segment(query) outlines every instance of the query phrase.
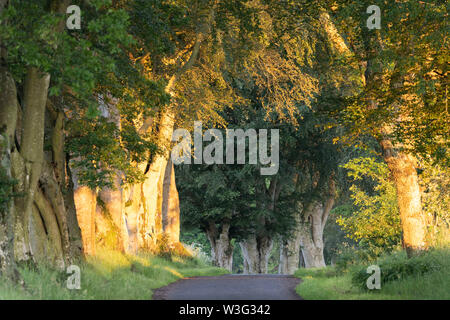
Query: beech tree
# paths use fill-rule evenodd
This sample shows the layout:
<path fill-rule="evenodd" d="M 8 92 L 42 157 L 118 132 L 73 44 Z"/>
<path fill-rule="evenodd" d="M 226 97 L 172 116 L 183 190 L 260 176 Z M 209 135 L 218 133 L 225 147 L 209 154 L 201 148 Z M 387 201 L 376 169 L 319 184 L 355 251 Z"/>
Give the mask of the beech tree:
<path fill-rule="evenodd" d="M 382 146 L 384 158 L 395 181 L 403 234 L 403 244 L 409 255 L 426 248 L 427 220 L 423 212 L 417 170 L 418 166 L 417 157 L 431 158 L 439 162 L 448 163 L 448 144 L 447 75 L 446 64 L 444 56 L 448 54 L 448 47 L 444 45 L 446 17 L 447 12 L 445 3 L 440 1 L 414 1 L 400 2 L 395 7 L 381 1 L 369 2 L 344 1 L 331 4 L 334 20 L 339 31 L 345 35 L 345 45 L 348 51 L 345 61 L 355 61 L 364 67 L 364 84 L 353 99 L 348 99 L 344 111 L 339 113 L 341 121 L 351 129 L 354 134 L 368 133 L 374 135 Z M 366 25 L 367 15 L 361 14 L 370 5 L 377 5 L 381 8 L 382 19 L 381 28 L 369 30 Z"/>
<path fill-rule="evenodd" d="M 84 29 L 69 31 L 65 29 L 67 2 L 51 1 L 2 1 L 0 40 L 2 45 L 1 68 L 0 121 L 2 129 L 2 170 L 9 177 L 7 199 L 2 211 L 2 231 L 6 230 L 6 238 L 2 237 L 2 250 L 6 250 L 6 259 L 1 259 L 2 269 L 12 261 L 12 255 L 17 260 L 31 260 L 37 263 L 44 261 L 58 267 L 62 267 L 81 254 L 82 244 L 87 252 L 89 241 L 82 241 L 75 204 L 77 183 L 94 188 L 111 185 L 111 172 L 118 170 L 127 171 L 130 181 L 140 178 L 130 164 L 130 159 L 144 153 L 150 146 L 148 140 L 137 138 L 107 123 L 100 114 L 99 97 L 109 94 L 108 88 L 115 87 L 124 80 L 141 88 L 148 88 L 157 98 L 145 100 L 149 104 L 159 102 L 162 95 L 154 83 L 143 78 L 132 65 L 124 49 L 132 44 L 132 39 L 127 32 L 127 16 L 124 11 L 111 9 L 107 1 L 83 5 Z M 134 141 L 134 148 L 124 148 L 116 138 L 122 134 L 124 143 Z M 118 91 L 126 91 L 122 85 Z M 77 170 L 82 165 L 83 171 Z M 110 139 L 102 140 L 109 135 Z"/>

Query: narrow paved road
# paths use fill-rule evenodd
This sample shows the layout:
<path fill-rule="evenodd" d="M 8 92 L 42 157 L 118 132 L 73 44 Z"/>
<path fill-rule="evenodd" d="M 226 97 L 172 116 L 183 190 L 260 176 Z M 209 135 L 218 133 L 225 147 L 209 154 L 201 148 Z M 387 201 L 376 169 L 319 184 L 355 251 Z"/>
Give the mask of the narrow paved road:
<path fill-rule="evenodd" d="M 154 300 L 302 300 L 296 293 L 295 288 L 301 280 L 292 276 L 280 275 L 222 275 L 224 276 L 204 277 L 195 277 L 180 280 L 165 287 L 155 290 L 153 297 Z"/>

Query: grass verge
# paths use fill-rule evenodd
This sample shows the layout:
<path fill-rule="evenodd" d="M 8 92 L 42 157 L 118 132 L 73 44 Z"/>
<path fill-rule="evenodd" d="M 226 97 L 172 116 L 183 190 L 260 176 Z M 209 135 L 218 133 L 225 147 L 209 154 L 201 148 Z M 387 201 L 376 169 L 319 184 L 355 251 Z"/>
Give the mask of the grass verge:
<path fill-rule="evenodd" d="M 66 281 L 70 275 L 64 271 L 60 271 L 44 266 L 38 268 L 31 266 L 20 266 L 19 270 L 26 285 L 26 289 L 8 282 L 0 278 L 0 300 L 33 299 L 43 300 L 78 299 L 151 299 L 153 290 L 185 277 L 218 275 L 229 273 L 225 270 L 211 266 L 197 259 L 177 257 L 164 258 L 147 254 L 141 254 L 137 256 L 129 256 L 118 252 L 107 250 L 99 250 L 96 256 L 88 257 L 86 261 L 78 263 L 81 273 L 81 288 L 77 290 L 71 290 L 67 289 Z"/>
<path fill-rule="evenodd" d="M 431 250 L 431 251 L 413 259 L 407 259 L 404 252 L 398 252 L 381 258 L 372 264 L 380 265 L 381 272 L 381 290 L 366 290 L 361 284 L 361 272 L 366 269 L 368 265 L 356 265 L 345 271 L 338 270 L 333 265 L 325 268 L 300 269 L 296 271 L 295 275 L 303 280 L 296 288 L 297 293 L 305 299 L 314 300 L 422 300 L 435 299 L 450 300 L 450 249 Z"/>

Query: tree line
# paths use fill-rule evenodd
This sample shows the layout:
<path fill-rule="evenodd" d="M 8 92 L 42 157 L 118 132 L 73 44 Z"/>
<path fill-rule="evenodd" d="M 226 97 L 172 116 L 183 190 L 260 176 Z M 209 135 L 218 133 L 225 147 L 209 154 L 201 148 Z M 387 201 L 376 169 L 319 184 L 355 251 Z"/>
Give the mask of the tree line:
<path fill-rule="evenodd" d="M 46 262 L 61 268 L 83 253 L 94 254 L 96 245 L 107 245 L 132 254 L 140 250 L 154 251 L 167 241 L 174 250 L 184 251 L 179 241 L 180 215 L 182 224 L 199 227 L 208 235 L 215 264 L 231 269 L 232 239 L 237 239 L 244 256 L 244 270 L 253 273 L 265 273 L 274 238 L 281 235 L 280 272 L 293 273 L 302 258 L 306 266 L 325 266 L 323 232 L 331 211 L 351 198 L 341 165 L 356 157 L 370 156 L 384 162 L 394 188 L 403 245 L 410 256 L 429 247 L 430 211 L 425 205 L 418 172 L 423 162 L 448 169 L 448 115 L 447 104 L 448 46 L 446 39 L 447 4 L 442 1 L 408 1 L 392 6 L 382 1 L 284 1 L 152 0 L 40 1 L 2 0 L 0 4 L 1 89 L 0 94 L 1 161 L 0 174 L 0 273 L 16 279 L 15 263 L 22 261 Z M 178 127 L 190 129 L 195 120 L 220 128 L 276 128 L 280 130 L 280 170 L 275 176 L 260 176 L 255 165 L 198 165 L 174 167 L 170 156 L 172 132 Z M 67 6 L 75 4 L 81 8 L 81 30 L 68 30 L 65 26 Z M 365 8 L 378 4 L 383 14 L 381 29 L 367 29 Z M 342 224 L 350 229 L 353 221 L 343 216 Z"/>

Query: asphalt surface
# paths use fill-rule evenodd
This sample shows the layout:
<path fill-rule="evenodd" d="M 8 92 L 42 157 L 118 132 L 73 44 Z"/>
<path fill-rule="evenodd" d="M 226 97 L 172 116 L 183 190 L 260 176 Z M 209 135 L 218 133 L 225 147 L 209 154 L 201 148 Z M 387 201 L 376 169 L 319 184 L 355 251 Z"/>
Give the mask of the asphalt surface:
<path fill-rule="evenodd" d="M 196 277 L 183 279 L 155 291 L 153 297 L 154 300 L 302 300 L 295 292 L 295 288 L 301 280 L 292 276 L 282 275 L 222 275 L 224 276 L 202 277 Z"/>

